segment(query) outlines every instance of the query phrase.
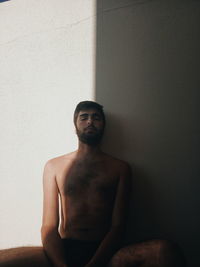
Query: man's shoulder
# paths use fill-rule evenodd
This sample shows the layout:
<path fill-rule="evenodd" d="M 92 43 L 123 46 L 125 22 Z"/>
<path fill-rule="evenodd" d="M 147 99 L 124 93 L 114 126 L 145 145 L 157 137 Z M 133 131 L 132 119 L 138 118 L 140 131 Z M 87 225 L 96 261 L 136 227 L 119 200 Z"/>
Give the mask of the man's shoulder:
<path fill-rule="evenodd" d="M 45 165 L 46 166 L 52 167 L 57 165 L 57 164 L 69 161 L 73 159 L 75 154 L 75 152 L 71 152 L 66 154 L 64 154 L 47 160 L 47 161 Z"/>
<path fill-rule="evenodd" d="M 109 163 L 110 164 L 121 170 L 125 170 L 130 169 L 130 167 L 129 163 L 123 160 L 113 156 L 109 154 L 106 154 L 105 152 L 105 157 L 106 157 Z"/>

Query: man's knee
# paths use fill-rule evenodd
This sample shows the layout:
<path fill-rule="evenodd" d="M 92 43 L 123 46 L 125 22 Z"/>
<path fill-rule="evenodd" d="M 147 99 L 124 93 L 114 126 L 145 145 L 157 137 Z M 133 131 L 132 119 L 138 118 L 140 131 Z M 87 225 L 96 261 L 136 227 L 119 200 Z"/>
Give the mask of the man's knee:
<path fill-rule="evenodd" d="M 126 257 L 125 252 L 124 254 L 121 250 L 117 252 L 111 259 L 108 265 L 108 267 L 127 267 L 130 265 L 128 265 L 130 260 Z"/>
<path fill-rule="evenodd" d="M 0 250 L 0 267 L 12 267 L 17 266 L 24 267 L 22 266 L 37 267 L 47 267 L 51 266 L 46 256 L 42 247 L 18 247 L 16 248 L 12 248 L 8 249 Z"/>
<path fill-rule="evenodd" d="M 138 250 L 138 244 L 131 244 L 133 245 L 126 246 L 117 251 L 111 259 L 108 266 L 111 267 L 125 267 L 140 266 L 143 261 L 143 257 L 142 252 L 141 253 L 139 248 Z"/>
<path fill-rule="evenodd" d="M 174 267 L 185 267 L 186 265 L 185 261 L 184 256 L 179 246 L 173 242 L 165 240 L 153 240 L 149 241 L 136 244 L 130 245 L 119 250 L 112 258 L 108 266 L 111 267 L 120 267 L 141 266 Z"/>
<path fill-rule="evenodd" d="M 180 246 L 176 243 L 171 241 L 165 240 L 159 240 L 159 261 L 161 266 L 165 266 L 180 267 L 185 267 L 186 265 L 186 260 L 183 252 Z"/>

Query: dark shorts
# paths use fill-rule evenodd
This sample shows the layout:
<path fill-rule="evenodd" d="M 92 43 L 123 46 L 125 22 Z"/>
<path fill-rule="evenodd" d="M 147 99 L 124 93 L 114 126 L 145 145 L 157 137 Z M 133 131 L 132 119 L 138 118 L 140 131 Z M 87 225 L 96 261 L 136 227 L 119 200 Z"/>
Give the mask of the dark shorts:
<path fill-rule="evenodd" d="M 62 239 L 64 248 L 65 250 L 66 260 L 69 267 L 82 267 L 88 263 L 95 253 L 100 244 L 100 241 L 87 241 L 72 239 L 66 238 L 68 239 Z"/>

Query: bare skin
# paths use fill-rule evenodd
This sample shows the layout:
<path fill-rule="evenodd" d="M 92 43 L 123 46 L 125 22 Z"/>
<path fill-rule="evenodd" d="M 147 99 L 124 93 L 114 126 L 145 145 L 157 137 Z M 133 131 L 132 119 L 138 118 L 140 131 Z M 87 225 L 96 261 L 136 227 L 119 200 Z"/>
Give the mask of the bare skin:
<path fill-rule="evenodd" d="M 57 159 L 57 179 L 56 179 L 61 198 L 62 216 L 60 231 L 61 238 L 74 238 L 82 240 L 101 240 L 110 228 L 112 220 L 112 212 L 114 207 L 115 197 L 120 179 L 126 179 L 121 177 L 119 177 L 128 172 L 128 167 L 123 163 L 116 160 L 103 153 L 99 153 L 90 158 L 85 156 L 79 158 L 78 152 L 75 152 Z"/>
<path fill-rule="evenodd" d="M 50 262 L 47 258 L 42 247 L 35 247 L 32 246 L 28 247 L 22 247 L 12 248 L 0 250 L 0 267 L 46 267 L 50 267 L 52 266 Z"/>
<path fill-rule="evenodd" d="M 56 179 L 54 185 L 57 186 L 61 202 L 61 222 L 59 232 L 61 238 L 71 238 L 81 240 L 103 240 L 106 235 L 112 228 L 120 233 L 124 223 L 125 213 L 127 205 L 127 199 L 129 188 L 129 168 L 125 163 L 117 160 L 101 152 L 96 153 L 91 157 L 86 157 L 86 154 L 82 159 L 82 155 L 78 155 L 78 151 L 56 158 L 48 162 L 48 165 L 51 165 L 51 171 L 54 171 Z M 47 184 L 46 191 L 50 193 L 46 197 L 46 206 L 49 205 L 50 198 L 53 197 L 50 189 Z M 49 223 L 48 218 L 53 215 L 48 216 L 48 206 L 44 213 L 44 221 L 43 226 L 45 222 Z M 53 175 L 48 172 L 48 176 L 43 178 L 49 180 Z M 55 211 L 56 216 L 58 216 L 58 207 L 56 204 Z M 58 222 L 58 218 L 55 217 L 52 221 Z M 114 199 L 118 191 L 118 198 Z M 54 198 L 58 198 L 55 194 Z"/>
<path fill-rule="evenodd" d="M 69 238 L 94 241 L 98 239 L 101 243 L 97 251 L 92 259 L 86 266 L 102 266 L 108 261 L 119 246 L 124 227 L 130 186 L 130 169 L 127 163 L 114 158 L 102 152 L 98 145 L 89 145 L 79 141 L 79 147 L 77 151 L 49 160 L 46 164 L 44 171 L 44 206 L 42 232 L 42 239 L 45 250 L 55 266 L 67 266 L 61 242 L 61 238 Z M 93 135 L 97 131 L 103 129 L 103 122 L 101 117 L 96 110 L 88 110 L 80 112 L 77 121 L 77 127 L 78 131 L 87 133 Z M 61 220 L 59 230 L 57 230 L 59 225 L 59 205 L 58 196 L 60 196 L 61 210 Z"/>

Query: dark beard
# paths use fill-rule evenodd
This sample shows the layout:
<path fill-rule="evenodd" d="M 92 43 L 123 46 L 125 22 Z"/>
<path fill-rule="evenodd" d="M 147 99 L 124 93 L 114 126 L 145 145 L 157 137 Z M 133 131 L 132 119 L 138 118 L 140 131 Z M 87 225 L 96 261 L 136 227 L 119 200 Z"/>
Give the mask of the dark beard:
<path fill-rule="evenodd" d="M 91 134 L 83 132 L 80 132 L 77 128 L 76 131 L 79 141 L 80 141 L 85 144 L 87 144 L 93 146 L 98 145 L 100 143 L 103 136 L 103 130 L 96 131 L 96 133 Z"/>

